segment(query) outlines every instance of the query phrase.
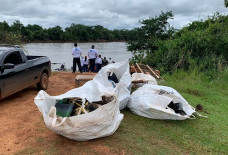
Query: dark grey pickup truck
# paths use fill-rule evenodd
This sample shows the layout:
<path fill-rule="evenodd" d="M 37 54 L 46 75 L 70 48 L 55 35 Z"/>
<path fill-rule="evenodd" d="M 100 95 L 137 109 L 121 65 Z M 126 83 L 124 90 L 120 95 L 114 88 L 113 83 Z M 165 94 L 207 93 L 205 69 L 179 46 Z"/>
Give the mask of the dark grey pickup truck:
<path fill-rule="evenodd" d="M 17 46 L 1 46 L 0 44 L 0 99 L 2 99 L 25 88 L 30 86 L 34 84 L 37 84 L 37 88 L 40 89 L 46 90 L 48 86 L 48 79 L 51 74 L 51 63 L 48 57 L 42 56 L 26 56 L 23 50 Z"/>

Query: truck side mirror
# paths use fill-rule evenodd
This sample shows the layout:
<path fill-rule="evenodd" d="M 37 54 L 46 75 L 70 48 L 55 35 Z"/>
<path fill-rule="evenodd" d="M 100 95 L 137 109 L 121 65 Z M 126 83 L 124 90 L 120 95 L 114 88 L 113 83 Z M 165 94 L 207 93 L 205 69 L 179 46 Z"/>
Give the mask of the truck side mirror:
<path fill-rule="evenodd" d="M 14 68 L 15 65 L 11 63 L 7 63 L 3 65 L 2 69 L 10 69 Z"/>

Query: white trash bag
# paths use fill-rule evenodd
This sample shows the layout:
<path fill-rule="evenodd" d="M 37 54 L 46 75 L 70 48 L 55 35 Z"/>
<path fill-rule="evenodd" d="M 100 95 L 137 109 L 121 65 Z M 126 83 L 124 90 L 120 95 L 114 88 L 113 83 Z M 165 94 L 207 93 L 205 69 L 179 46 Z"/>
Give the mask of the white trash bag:
<path fill-rule="evenodd" d="M 43 115 L 44 121 L 47 127 L 52 130 L 56 133 L 73 140 L 82 141 L 108 136 L 112 134 L 116 131 L 120 124 L 123 119 L 123 114 L 120 113 L 119 109 L 119 105 L 116 94 L 112 92 L 108 92 L 106 88 L 92 80 L 85 83 L 82 87 L 76 88 L 71 90 L 66 93 L 59 96 L 49 96 L 46 92 L 41 90 L 35 98 L 34 101 L 40 111 Z M 100 101 L 102 95 L 107 96 L 113 96 L 113 100 L 110 102 L 102 106 L 91 112 L 75 116 L 67 117 L 56 116 L 56 107 L 55 109 L 56 100 L 60 100 L 64 98 L 71 98 L 75 97 L 86 98 L 89 102 Z"/>
<path fill-rule="evenodd" d="M 132 76 L 132 83 L 134 81 L 135 82 L 139 81 L 143 81 L 143 83 L 151 84 L 158 85 L 157 81 L 156 80 L 153 76 L 149 74 L 139 73 L 133 73 Z"/>
<path fill-rule="evenodd" d="M 129 70 L 129 62 L 127 61 L 122 61 L 124 62 L 119 62 L 111 64 L 108 65 L 101 68 L 101 69 L 93 79 L 94 81 L 98 82 L 105 87 L 109 91 L 114 92 L 118 95 L 117 96 L 119 102 L 119 106 L 120 110 L 124 109 L 126 106 L 130 98 L 130 92 L 131 80 L 131 76 Z M 113 74 L 113 73 L 115 74 L 118 80 L 118 83 L 108 80 L 108 76 Z"/>
<path fill-rule="evenodd" d="M 149 84 L 145 84 L 145 85 L 141 87 L 132 93 L 130 101 L 128 104 L 129 109 L 134 113 L 138 115 L 154 119 L 176 120 L 183 120 L 189 118 L 194 118 L 196 117 L 192 114 L 196 112 L 195 111 L 194 108 L 190 105 L 188 103 L 176 90 L 170 87 Z"/>

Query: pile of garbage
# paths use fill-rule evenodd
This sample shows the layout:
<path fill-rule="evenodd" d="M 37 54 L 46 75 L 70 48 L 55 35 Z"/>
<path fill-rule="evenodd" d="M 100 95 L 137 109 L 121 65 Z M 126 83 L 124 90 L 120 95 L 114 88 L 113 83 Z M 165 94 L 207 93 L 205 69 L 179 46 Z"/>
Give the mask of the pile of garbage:
<path fill-rule="evenodd" d="M 60 100 L 56 100 L 55 109 L 56 107 L 56 115 L 59 116 L 64 117 L 68 117 L 75 116 L 88 113 L 93 111 L 102 106 L 112 101 L 113 101 L 114 98 L 112 96 L 106 97 L 108 96 L 102 96 L 102 100 L 100 101 L 94 102 L 90 102 L 85 98 L 78 97 L 70 98 L 65 98 Z"/>
<path fill-rule="evenodd" d="M 158 119 L 181 120 L 194 118 L 195 109 L 173 88 L 158 85 L 156 79 L 150 75 L 142 73 L 135 73 L 131 76 L 129 72 L 129 65 L 128 61 L 112 64 L 110 64 L 102 68 L 92 80 L 87 82 L 83 86 L 71 90 L 59 96 L 50 96 L 44 91 L 40 91 L 35 98 L 35 103 L 43 115 L 44 121 L 47 127 L 56 133 L 74 140 L 83 141 L 108 136 L 114 133 L 118 128 L 124 116 L 119 112 L 127 106 L 132 112 L 138 115 L 154 119 Z M 136 90 L 131 94 L 130 94 L 132 86 L 135 86 Z"/>
<path fill-rule="evenodd" d="M 170 87 L 149 84 L 145 84 L 132 93 L 131 98 L 128 104 L 128 108 L 135 114 L 149 118 L 155 119 L 174 120 L 184 120 L 188 118 L 190 119 L 196 117 L 192 114 L 196 112 L 194 108 L 190 105 L 188 103 L 176 90 Z"/>
<path fill-rule="evenodd" d="M 120 124 L 123 119 L 123 114 L 120 113 L 120 109 L 125 108 L 130 98 L 130 93 L 131 77 L 129 71 L 129 65 L 128 61 L 126 61 L 108 65 L 102 68 L 96 75 L 93 79 L 87 82 L 81 87 L 70 90 L 64 94 L 57 96 L 52 96 L 48 95 L 45 91 L 41 90 L 37 95 L 34 100 L 35 103 L 43 115 L 44 121 L 48 128 L 56 133 L 66 137 L 73 140 L 82 141 L 103 137 L 108 136 L 114 133 L 118 128 Z"/>

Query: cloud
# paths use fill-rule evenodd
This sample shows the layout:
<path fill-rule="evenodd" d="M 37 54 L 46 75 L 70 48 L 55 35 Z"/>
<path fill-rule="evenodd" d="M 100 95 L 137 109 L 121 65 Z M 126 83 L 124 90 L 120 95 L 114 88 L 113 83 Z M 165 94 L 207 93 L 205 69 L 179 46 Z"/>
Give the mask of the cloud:
<path fill-rule="evenodd" d="M 11 24 L 16 20 L 20 20 L 24 25 L 31 24 L 36 24 L 40 25 L 45 28 L 52 27 L 58 25 L 64 28 L 69 27 L 73 23 L 77 24 L 92 25 L 101 25 L 110 29 L 132 29 L 141 25 L 137 22 L 140 20 L 155 16 L 160 14 L 161 10 L 164 12 L 169 11 L 173 11 L 174 15 L 174 20 L 170 21 L 173 26 L 179 28 L 187 24 L 192 21 L 207 18 L 207 15 L 212 15 L 213 12 L 228 13 L 228 9 L 224 7 L 223 0 L 190 0 L 192 1 L 186 0 L 161 0 L 157 1 L 147 0 L 121 0 L 117 1 L 105 0 L 76 0 L 78 1 L 70 0 L 65 1 L 59 0 L 29 0 L 31 1 L 23 0 L 18 1 L 16 0 L 0 0 L 0 3 L 5 5 L 0 5 L 0 17 L 1 21 L 6 21 Z"/>

